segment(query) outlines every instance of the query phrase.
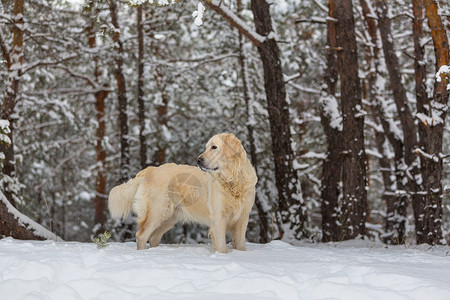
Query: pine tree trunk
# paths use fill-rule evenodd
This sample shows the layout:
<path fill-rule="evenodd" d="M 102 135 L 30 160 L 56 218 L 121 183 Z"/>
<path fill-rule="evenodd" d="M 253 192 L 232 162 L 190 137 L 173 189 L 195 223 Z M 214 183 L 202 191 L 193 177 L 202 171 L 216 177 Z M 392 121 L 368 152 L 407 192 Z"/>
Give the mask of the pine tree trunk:
<path fill-rule="evenodd" d="M 15 178 L 16 176 L 14 150 L 14 125 L 15 121 L 13 117 L 17 98 L 19 91 L 19 85 L 22 74 L 23 50 L 23 33 L 21 29 L 24 23 L 24 0 L 15 0 L 13 14 L 14 12 L 14 26 L 12 27 L 13 35 L 13 41 L 11 53 L 5 53 L 10 61 L 7 60 L 8 74 L 9 74 L 8 78 L 6 91 L 2 106 L 1 119 L 8 120 L 10 124 L 10 131 L 8 135 L 11 142 L 9 146 L 4 143 L 0 143 L 0 150 L 5 156 L 3 163 L 2 173 L 11 178 Z M 4 183 L 4 190 L 3 192 L 10 203 L 14 206 L 16 205 L 15 194 L 11 187 L 6 183 Z M 6 49 L 2 49 L 3 51 L 7 51 Z"/>
<path fill-rule="evenodd" d="M 24 226 L 20 220 L 10 213 L 7 207 L 4 202 L 0 201 L 0 237 L 8 236 L 12 237 L 16 239 L 27 240 L 45 240 L 45 238 L 40 236 L 36 235 L 33 230 L 31 230 L 26 226 Z"/>
<path fill-rule="evenodd" d="M 93 58 L 94 64 L 94 81 L 96 85 L 96 91 L 94 95 L 96 100 L 95 103 L 96 118 L 98 125 L 96 132 L 96 155 L 97 175 L 95 187 L 96 193 L 94 200 L 94 236 L 104 232 L 107 218 L 106 217 L 107 198 L 106 185 L 106 173 L 105 169 L 106 163 L 106 151 L 103 145 L 106 132 L 105 111 L 105 100 L 109 93 L 106 85 L 102 87 L 100 85 L 100 80 L 101 72 L 98 67 L 98 58 L 95 54 Z M 91 25 L 87 28 L 88 36 L 88 43 L 90 48 L 92 49 L 96 47 L 96 36 L 94 20 L 93 19 Z"/>
<path fill-rule="evenodd" d="M 27 240 L 35 240 L 58 239 L 58 237 L 49 231 L 19 212 L 10 203 L 6 198 L 0 190 L 0 238 L 8 236 L 16 239 Z"/>
<path fill-rule="evenodd" d="M 417 145 L 416 129 L 412 114 L 407 104 L 407 100 L 406 91 L 401 80 L 401 74 L 398 59 L 395 52 L 393 41 L 394 39 L 392 35 L 390 20 L 388 16 L 388 9 L 386 0 L 376 0 L 377 8 L 378 26 L 382 42 L 385 59 L 390 79 L 391 88 L 393 92 L 394 100 L 400 119 L 403 135 L 403 154 L 396 153 L 397 165 L 399 176 L 403 179 L 397 179 L 397 185 L 401 182 L 406 179 L 407 183 L 397 187 L 398 191 L 404 186 L 412 196 L 412 201 L 413 205 L 423 202 L 423 198 L 420 192 L 421 188 L 420 183 L 416 179 L 419 174 L 418 163 L 414 151 Z M 394 138 L 389 138 L 394 149 L 399 149 L 394 143 Z M 416 226 L 418 225 L 417 218 L 416 219 Z M 404 161 L 397 161 L 401 158 Z"/>
<path fill-rule="evenodd" d="M 383 50 L 390 79 L 391 88 L 393 92 L 394 99 L 400 119 L 402 130 L 404 134 L 405 162 L 409 168 L 415 159 L 415 155 L 413 151 L 415 149 L 417 142 L 416 131 L 413 116 L 407 104 L 407 100 L 406 91 L 402 83 L 399 63 L 398 58 L 396 55 L 393 42 L 394 38 L 391 31 L 391 24 L 388 15 L 388 9 L 386 0 L 376 0 L 378 21 L 378 26 L 383 46 Z"/>
<path fill-rule="evenodd" d="M 123 44 L 120 38 L 120 28 L 118 20 L 117 6 L 115 0 L 110 0 L 110 5 L 109 7 L 113 26 L 115 27 L 115 31 L 113 35 L 113 39 L 117 53 L 116 52 L 115 59 L 116 67 L 115 74 L 117 85 L 118 102 L 119 120 L 119 129 L 120 143 L 121 159 L 120 163 L 121 169 L 121 182 L 127 181 L 130 177 L 130 155 L 128 135 L 128 122 L 127 107 L 126 84 L 122 68 L 123 62 Z"/>
<path fill-rule="evenodd" d="M 251 0 L 251 7 L 253 14 L 257 34 L 268 36 L 258 47 L 264 71 L 264 81 L 271 132 L 273 157 L 274 161 L 276 182 L 279 200 L 279 207 L 284 233 L 284 239 L 300 239 L 306 235 L 306 219 L 300 183 L 296 172 L 293 168 L 294 155 L 291 144 L 290 117 L 288 105 L 286 99 L 285 85 L 281 66 L 279 49 L 273 36 L 268 35 L 273 31 L 272 22 L 268 3 L 264 0 Z"/>
<path fill-rule="evenodd" d="M 343 161 L 342 165 L 343 189 L 343 199 L 342 212 L 340 218 L 342 229 L 341 235 L 343 240 L 352 239 L 358 236 L 367 234 L 365 225 L 366 219 L 367 202 L 366 181 L 366 155 L 364 145 L 364 115 L 362 110 L 361 87 L 358 75 L 358 64 L 356 44 L 355 25 L 353 15 L 352 1 L 336 0 L 334 10 L 334 15 L 337 20 L 336 27 L 336 39 L 338 62 L 338 68 L 341 84 L 341 107 L 343 119 Z"/>
<path fill-rule="evenodd" d="M 367 77 L 367 97 L 370 102 L 370 106 L 374 122 L 382 125 L 383 132 L 375 131 L 375 139 L 378 151 L 382 156 L 379 160 L 380 167 L 383 169 L 382 175 L 385 191 L 383 195 L 383 199 L 386 204 L 386 208 L 385 235 L 382 237 L 385 243 L 392 244 L 401 244 L 405 241 L 407 197 L 403 183 L 404 174 L 399 170 L 403 164 L 403 142 L 393 134 L 392 130 L 384 118 L 386 117 L 380 102 L 381 100 L 376 87 L 377 79 L 379 75 L 379 49 L 377 22 L 371 16 L 375 15 L 366 0 L 360 0 L 364 18 L 371 41 L 372 46 L 367 47 L 366 56 L 368 76 Z M 384 146 L 386 138 L 392 144 L 395 154 L 395 163 L 396 187 L 397 193 L 393 189 L 393 182 L 391 179 L 391 161 L 386 157 Z"/>
<path fill-rule="evenodd" d="M 1 176 L 5 175 L 13 178 L 16 176 L 15 171 L 14 146 L 14 121 L 13 116 L 19 90 L 19 85 L 22 73 L 23 51 L 23 33 L 21 29 L 24 23 L 24 0 L 15 0 L 14 5 L 14 20 L 15 26 L 13 26 L 13 43 L 11 53 L 8 53 L 5 42 L 2 37 L 1 44 L 3 54 L 5 58 L 7 67 L 9 73 L 6 92 L 2 105 L 1 118 L 9 121 L 10 125 L 10 132 L 8 135 L 12 144 L 0 143 L 0 153 L 4 153 L 5 157 Z M 47 238 L 40 235 L 36 232 L 36 227 L 41 227 L 16 210 L 14 206 L 14 191 L 10 190 L 7 185 L 0 193 L 0 237 L 6 236 L 10 236 L 17 239 L 32 240 L 43 240 Z"/>
<path fill-rule="evenodd" d="M 253 125 L 251 121 L 253 117 L 253 111 L 251 108 L 250 97 L 248 77 L 247 78 L 248 72 L 244 46 L 244 37 L 239 31 L 239 60 L 241 68 L 241 74 L 243 86 L 243 95 L 247 117 L 247 130 L 250 156 L 252 164 L 255 170 L 256 174 L 258 174 L 258 163 L 256 153 L 256 149 L 254 137 L 254 130 Z M 257 209 L 258 215 L 260 222 L 260 230 L 259 234 L 261 243 L 265 243 L 269 242 L 268 233 L 268 221 L 266 213 L 258 197 L 258 193 L 256 193 L 255 198 L 255 205 Z M 238 16 L 242 9 L 242 4 L 241 0 L 237 0 Z"/>
<path fill-rule="evenodd" d="M 161 165 L 166 162 L 167 148 L 167 144 L 163 132 L 165 127 L 167 131 L 168 119 L 168 107 L 169 97 L 166 91 L 166 85 L 164 76 L 161 70 L 158 67 L 156 70 L 155 79 L 156 85 L 161 94 L 161 104 L 157 105 L 157 131 L 156 135 L 157 139 L 157 143 L 156 144 L 157 148 L 153 156 L 153 165 L 157 166 Z"/>
<path fill-rule="evenodd" d="M 336 122 L 333 117 L 327 109 L 327 106 L 332 105 L 329 101 L 336 101 L 336 88 L 338 80 L 336 46 L 336 35 L 335 22 L 330 18 L 334 18 L 333 12 L 334 8 L 334 0 L 329 0 L 329 15 L 330 19 L 327 20 L 327 67 L 324 78 L 325 86 L 321 93 L 321 112 L 320 110 L 321 121 L 327 140 L 327 156 L 323 162 L 321 197 L 322 201 L 321 205 L 322 221 L 322 239 L 324 242 L 333 241 L 339 241 L 340 237 L 339 230 L 339 203 L 340 187 L 342 168 L 342 124 L 332 126 L 332 122 Z M 337 112 L 339 108 L 335 104 Z"/>
<path fill-rule="evenodd" d="M 144 41 L 143 18 L 143 12 L 142 5 L 139 5 L 137 9 L 137 22 L 138 44 L 138 79 L 137 96 L 138 108 L 139 130 L 140 152 L 140 159 L 141 169 L 146 168 L 148 164 L 147 161 L 147 147 L 145 133 L 145 115 L 144 92 Z"/>
<path fill-rule="evenodd" d="M 443 210 L 442 203 L 442 174 L 443 168 L 442 149 L 443 137 L 449 92 L 447 89 L 448 78 L 441 78 L 441 82 L 435 81 L 433 98 L 428 105 L 417 102 L 418 108 L 426 114 L 420 117 L 424 128 L 421 132 L 420 141 L 421 151 L 421 169 L 423 181 L 423 188 L 426 194 L 425 201 L 420 203 L 418 210 L 423 213 L 419 216 L 419 220 L 421 227 L 416 228 L 416 237 L 418 243 L 436 244 L 441 243 L 442 237 L 442 214 Z M 448 38 L 438 11 L 438 7 L 436 2 L 432 0 L 424 0 L 424 6 L 432 36 L 436 61 L 436 72 L 442 65 L 449 65 L 449 49 Z M 428 119 L 424 119 L 426 115 Z"/>
<path fill-rule="evenodd" d="M 416 179 L 419 174 L 417 159 L 414 150 L 417 145 L 417 136 L 413 116 L 408 106 L 406 91 L 402 83 L 399 62 L 395 52 L 393 41 L 394 39 L 391 30 L 390 20 L 388 16 L 388 8 L 386 0 L 376 0 L 377 7 L 378 25 L 383 46 L 383 50 L 390 80 L 391 88 L 393 92 L 394 100 L 400 119 L 403 135 L 402 148 L 403 154 L 398 153 L 400 148 L 399 141 L 388 137 L 396 152 L 397 190 L 402 191 L 404 188 L 411 195 L 413 207 L 416 217 L 416 227 L 420 227 L 418 222 L 417 211 L 414 207 L 417 203 L 421 203 L 423 200 L 420 183 Z M 405 205 L 406 199 L 403 199 L 400 208 L 400 212 L 406 211 Z M 404 179 L 407 180 L 405 185 Z"/>

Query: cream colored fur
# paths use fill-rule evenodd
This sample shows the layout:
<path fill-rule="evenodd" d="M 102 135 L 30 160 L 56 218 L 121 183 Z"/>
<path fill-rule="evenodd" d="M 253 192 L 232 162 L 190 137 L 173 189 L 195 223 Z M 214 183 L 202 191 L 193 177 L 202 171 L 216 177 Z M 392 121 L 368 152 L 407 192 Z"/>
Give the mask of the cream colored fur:
<path fill-rule="evenodd" d="M 204 153 L 199 156 L 199 164 L 204 171 L 196 167 L 183 165 L 166 164 L 159 167 L 149 167 L 138 173 L 134 179 L 113 188 L 110 193 L 108 207 L 113 218 L 126 218 L 132 210 L 137 215 L 139 229 L 136 235 L 138 249 L 144 249 L 148 240 L 152 248 L 158 246 L 162 235 L 178 222 L 195 222 L 209 226 L 214 250 L 221 252 L 226 252 L 226 232 L 231 234 L 233 248 L 245 251 L 245 235 L 249 214 L 255 199 L 255 186 L 258 178 L 253 168 L 240 141 L 232 134 L 223 133 L 212 137 L 208 142 Z"/>

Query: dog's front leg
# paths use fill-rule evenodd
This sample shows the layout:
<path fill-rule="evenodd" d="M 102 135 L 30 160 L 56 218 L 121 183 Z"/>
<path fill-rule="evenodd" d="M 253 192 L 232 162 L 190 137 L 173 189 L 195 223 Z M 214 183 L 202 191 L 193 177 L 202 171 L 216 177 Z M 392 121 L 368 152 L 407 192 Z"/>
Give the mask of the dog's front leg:
<path fill-rule="evenodd" d="M 233 241 L 232 244 L 234 249 L 245 251 L 245 236 L 249 218 L 249 214 L 253 205 L 255 197 L 255 191 L 253 190 L 247 194 L 243 202 L 246 204 L 242 213 L 240 217 L 237 221 L 233 226 L 231 230 L 231 236 Z"/>
<path fill-rule="evenodd" d="M 214 220 L 212 225 L 210 229 L 210 233 L 212 241 L 214 251 L 220 252 L 222 253 L 226 253 L 226 230 L 225 221 L 222 217 Z"/>
<path fill-rule="evenodd" d="M 246 214 L 240 218 L 233 227 L 231 231 L 232 243 L 233 248 L 238 250 L 245 251 L 245 240 L 246 230 L 249 218 L 247 214 Z"/>

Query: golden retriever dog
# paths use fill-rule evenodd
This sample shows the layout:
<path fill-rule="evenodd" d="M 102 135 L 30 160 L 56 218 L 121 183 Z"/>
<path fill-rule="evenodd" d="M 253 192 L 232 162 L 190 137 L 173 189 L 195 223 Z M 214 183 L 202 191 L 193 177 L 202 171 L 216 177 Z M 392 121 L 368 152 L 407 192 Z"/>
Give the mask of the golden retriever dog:
<path fill-rule="evenodd" d="M 206 150 L 198 157 L 197 162 L 198 167 L 170 163 L 155 167 L 149 167 L 139 172 L 136 177 L 121 185 L 114 187 L 109 194 L 108 207 L 113 218 L 126 218 L 132 210 L 137 216 L 139 229 L 136 235 L 138 250 L 144 249 L 148 240 L 150 247 L 157 247 L 163 234 L 171 228 L 178 222 L 195 222 L 208 226 L 214 251 L 226 253 L 226 233 L 230 233 L 233 249 L 245 250 L 245 236 L 249 215 L 255 199 L 255 187 L 257 180 L 256 174 L 239 139 L 234 134 L 222 133 L 212 137 L 206 145 Z"/>

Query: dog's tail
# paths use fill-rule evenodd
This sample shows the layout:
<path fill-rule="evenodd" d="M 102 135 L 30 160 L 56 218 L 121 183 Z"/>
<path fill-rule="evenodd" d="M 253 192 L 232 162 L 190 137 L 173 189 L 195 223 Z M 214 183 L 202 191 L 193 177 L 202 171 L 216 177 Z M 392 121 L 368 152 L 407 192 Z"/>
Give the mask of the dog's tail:
<path fill-rule="evenodd" d="M 141 181 L 142 177 L 138 177 L 132 179 L 125 183 L 117 186 L 112 189 L 109 194 L 108 203 L 108 207 L 112 218 L 117 219 L 124 218 L 124 219 L 128 217 L 132 210 L 132 204 L 137 190 Z"/>

